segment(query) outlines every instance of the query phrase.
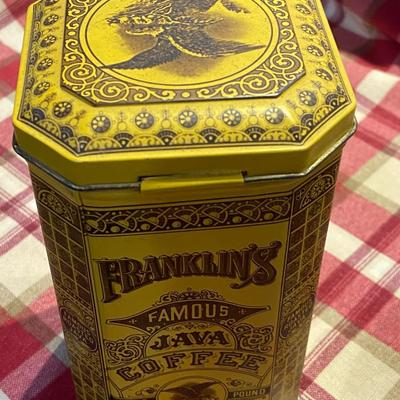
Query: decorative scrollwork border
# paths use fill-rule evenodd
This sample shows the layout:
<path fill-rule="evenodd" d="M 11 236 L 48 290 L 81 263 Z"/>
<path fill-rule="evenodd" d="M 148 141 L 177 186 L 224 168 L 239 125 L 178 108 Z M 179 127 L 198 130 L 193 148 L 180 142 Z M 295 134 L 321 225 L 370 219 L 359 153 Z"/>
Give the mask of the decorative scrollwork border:
<path fill-rule="evenodd" d="M 232 227 L 244 225 L 252 225 L 274 223 L 288 219 L 290 214 L 291 202 L 291 196 L 264 197 L 255 198 L 244 198 L 231 201 L 217 201 L 194 204 L 180 204 L 164 206 L 140 207 L 114 210 L 110 209 L 83 209 L 84 228 L 87 235 L 114 235 L 154 233 L 192 230 L 211 229 L 221 227 Z"/>
<path fill-rule="evenodd" d="M 242 144 L 247 146 L 284 144 L 301 145 L 323 124 L 351 102 L 346 87 L 340 76 L 336 61 L 314 0 L 297 0 L 293 16 L 297 35 L 303 52 L 307 52 L 307 82 L 296 90 L 281 94 L 279 100 L 267 99 L 257 103 L 257 98 L 250 100 L 245 107 L 233 102 L 231 107 L 227 108 L 216 101 L 212 108 L 207 102 L 200 102 L 188 108 L 188 103 L 176 103 L 173 108 L 144 108 L 131 105 L 132 119 L 120 111 L 84 106 L 81 99 L 59 87 L 60 72 L 56 57 L 65 26 L 64 15 L 60 0 L 48 0 L 34 4 L 28 58 L 20 108 L 19 119 L 58 143 L 77 156 L 105 153 L 129 152 L 150 149 L 227 146 Z M 272 4 L 282 4 L 284 0 L 265 0 Z M 85 0 L 85 4 L 94 0 Z"/>
<path fill-rule="evenodd" d="M 95 66 L 87 56 L 78 38 L 81 25 L 88 11 L 100 1 L 98 0 L 88 0 L 84 2 L 77 0 L 68 0 L 65 36 L 63 51 L 63 67 L 61 85 L 83 97 L 90 102 L 97 105 L 176 101 L 187 101 L 236 98 L 241 97 L 254 97 L 277 96 L 305 74 L 304 64 L 287 6 L 285 1 L 275 1 L 267 0 L 263 3 L 271 10 L 277 22 L 279 34 L 278 44 L 270 56 L 260 65 L 254 65 L 254 69 L 249 73 L 245 73 L 240 77 L 224 84 L 212 84 L 196 89 L 184 88 L 180 89 L 156 88 L 150 85 L 129 83 L 110 75 L 105 71 Z"/>

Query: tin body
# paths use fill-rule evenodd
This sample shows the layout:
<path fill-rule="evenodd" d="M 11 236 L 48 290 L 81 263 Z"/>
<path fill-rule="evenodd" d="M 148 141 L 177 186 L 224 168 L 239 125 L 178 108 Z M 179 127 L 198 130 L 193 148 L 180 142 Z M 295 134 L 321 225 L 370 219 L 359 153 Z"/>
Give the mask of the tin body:
<path fill-rule="evenodd" d="M 297 399 L 307 340 L 339 162 L 340 153 L 336 152 L 309 177 L 292 181 L 241 185 L 197 191 L 175 191 L 156 195 L 126 191 L 90 194 L 67 191 L 53 180 L 33 167 L 32 178 L 66 341 L 72 363 L 73 375 L 79 399 L 169 399 L 183 387 L 198 385 L 211 399 Z"/>
<path fill-rule="evenodd" d="M 295 400 L 297 396 L 341 151 L 354 130 L 354 97 L 319 0 L 278 1 L 262 0 L 209 1 L 95 0 L 43 0 L 29 8 L 14 115 L 15 149 L 28 161 L 73 374 L 78 400 L 187 400 L 225 400 L 232 399 Z"/>

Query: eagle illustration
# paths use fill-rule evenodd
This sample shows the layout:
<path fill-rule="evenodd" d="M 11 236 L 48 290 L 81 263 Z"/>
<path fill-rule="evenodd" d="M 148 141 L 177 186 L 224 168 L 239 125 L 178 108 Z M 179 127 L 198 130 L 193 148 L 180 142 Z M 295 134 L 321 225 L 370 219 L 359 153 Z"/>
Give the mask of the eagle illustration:
<path fill-rule="evenodd" d="M 177 394 L 173 398 L 173 400 L 218 400 L 218 398 L 213 394 L 216 393 L 212 390 L 207 390 L 211 386 L 215 384 L 215 382 L 203 382 L 205 383 L 193 384 L 186 385 L 165 390 L 163 391 Z"/>
<path fill-rule="evenodd" d="M 149 68 L 173 61 L 183 54 L 204 58 L 212 58 L 251 51 L 263 47 L 262 45 L 253 45 L 232 41 L 215 39 L 206 33 L 205 28 L 224 19 L 220 17 L 207 15 L 207 11 L 219 2 L 227 9 L 236 13 L 249 13 L 245 9 L 228 0 L 138 0 L 122 11 L 107 19 L 108 24 L 116 24 L 123 28 L 128 35 L 149 35 L 158 39 L 153 47 L 138 54 L 128 60 L 102 67 L 112 69 L 142 69 Z"/>

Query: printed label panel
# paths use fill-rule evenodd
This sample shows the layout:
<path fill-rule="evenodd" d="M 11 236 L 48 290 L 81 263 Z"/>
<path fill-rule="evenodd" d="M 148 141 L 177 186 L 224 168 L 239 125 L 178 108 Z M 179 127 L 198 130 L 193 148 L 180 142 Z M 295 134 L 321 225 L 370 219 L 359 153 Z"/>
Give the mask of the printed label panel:
<path fill-rule="evenodd" d="M 146 399 L 169 400 L 206 398 L 214 400 L 243 399 L 269 399 L 273 364 L 276 347 L 281 288 L 287 239 L 288 221 L 282 221 L 270 224 L 186 232 L 130 236 L 90 237 L 95 284 L 100 314 L 103 354 L 106 362 L 111 395 L 116 399 Z"/>

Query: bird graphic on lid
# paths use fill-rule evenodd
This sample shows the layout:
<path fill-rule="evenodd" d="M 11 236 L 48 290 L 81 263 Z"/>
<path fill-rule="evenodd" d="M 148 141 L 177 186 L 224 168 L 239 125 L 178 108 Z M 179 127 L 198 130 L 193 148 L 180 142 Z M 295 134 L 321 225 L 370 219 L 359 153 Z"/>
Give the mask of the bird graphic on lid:
<path fill-rule="evenodd" d="M 170 399 L 175 400 L 219 400 L 215 395 L 215 391 L 208 389 L 217 382 L 203 382 L 205 383 L 189 384 L 185 384 L 184 386 L 174 387 L 176 388 L 165 389 L 164 392 L 168 392 L 176 394 Z"/>
<path fill-rule="evenodd" d="M 213 58 L 246 52 L 264 47 L 263 45 L 254 45 L 233 41 L 216 39 L 209 35 L 205 30 L 207 26 L 221 22 L 223 17 L 208 15 L 207 11 L 219 2 L 228 10 L 235 13 L 248 13 L 247 9 L 243 8 L 228 0 L 138 0 L 123 10 L 108 18 L 107 22 L 111 25 L 115 24 L 121 27 L 126 34 L 135 36 L 150 35 L 157 39 L 154 46 L 124 61 L 101 67 L 111 69 L 142 69 L 149 68 L 173 61 L 184 54 L 201 58 Z"/>

